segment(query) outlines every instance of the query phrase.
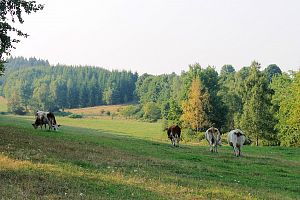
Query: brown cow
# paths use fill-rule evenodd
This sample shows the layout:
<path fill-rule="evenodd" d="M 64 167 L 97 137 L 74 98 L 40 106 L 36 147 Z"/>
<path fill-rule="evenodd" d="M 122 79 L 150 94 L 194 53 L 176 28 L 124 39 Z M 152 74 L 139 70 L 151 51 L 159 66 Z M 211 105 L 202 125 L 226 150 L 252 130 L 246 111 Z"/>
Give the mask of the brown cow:
<path fill-rule="evenodd" d="M 174 125 L 168 128 L 166 128 L 168 136 L 168 137 L 171 141 L 173 146 L 179 146 L 179 144 L 181 133 L 181 129 L 178 125 Z"/>

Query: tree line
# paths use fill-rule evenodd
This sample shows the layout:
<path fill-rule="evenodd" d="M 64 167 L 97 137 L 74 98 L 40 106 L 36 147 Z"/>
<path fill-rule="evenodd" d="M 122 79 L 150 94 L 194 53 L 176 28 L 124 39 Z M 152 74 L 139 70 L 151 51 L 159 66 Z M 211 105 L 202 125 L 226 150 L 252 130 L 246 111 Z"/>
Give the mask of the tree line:
<path fill-rule="evenodd" d="M 143 74 L 139 76 L 129 71 L 109 71 L 101 68 L 76 66 L 66 66 L 60 65 L 50 66 L 48 61 L 20 58 L 13 58 L 7 63 L 13 66 L 8 66 L 6 76 L 1 78 L 0 82 L 2 93 L 9 101 L 9 107 L 11 111 L 25 112 L 31 109 L 53 110 L 101 105 L 106 104 L 133 103 L 120 112 L 127 118 L 133 118 L 151 121 L 162 119 L 169 124 L 178 124 L 190 130 L 190 135 L 214 126 L 225 132 L 235 128 L 239 128 L 246 132 L 256 144 L 295 146 L 300 146 L 300 72 L 283 73 L 277 65 L 270 65 L 263 70 L 258 62 L 252 62 L 250 66 L 244 67 L 237 71 L 230 65 L 224 65 L 219 73 L 211 66 L 203 68 L 197 63 L 189 66 L 188 70 L 178 75 L 174 73 L 158 75 Z"/>
<path fill-rule="evenodd" d="M 20 57 L 18 58 L 11 58 L 6 66 L 7 70 L 5 76 L 1 78 L 2 88 L 3 95 L 8 99 L 10 111 L 18 113 L 25 113 L 29 111 L 38 109 L 54 111 L 66 108 L 73 108 L 93 106 L 108 104 L 120 104 L 134 101 L 135 83 L 138 77 L 138 73 L 133 73 L 129 71 L 116 71 L 118 70 L 109 71 L 102 68 L 94 67 L 72 66 L 66 66 L 62 65 L 50 66 L 48 61 L 38 60 L 34 58 L 25 59 Z"/>

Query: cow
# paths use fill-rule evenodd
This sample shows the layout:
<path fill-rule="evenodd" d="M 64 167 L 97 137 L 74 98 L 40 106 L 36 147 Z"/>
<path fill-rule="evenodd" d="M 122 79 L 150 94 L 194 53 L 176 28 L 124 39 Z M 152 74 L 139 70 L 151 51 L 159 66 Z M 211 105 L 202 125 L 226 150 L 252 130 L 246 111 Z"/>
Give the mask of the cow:
<path fill-rule="evenodd" d="M 40 126 L 42 130 L 43 124 L 45 127 L 46 130 L 46 125 L 47 125 L 49 121 L 48 120 L 46 117 L 47 116 L 41 115 L 36 115 L 36 119 L 34 124 L 32 124 L 35 129 L 39 127 Z"/>
<path fill-rule="evenodd" d="M 228 134 L 228 141 L 229 145 L 233 147 L 234 152 L 235 156 L 241 156 L 241 148 L 245 142 L 246 138 L 245 134 L 239 129 L 234 129 L 236 130 L 231 130 Z"/>
<path fill-rule="evenodd" d="M 179 146 L 179 144 L 181 133 L 181 129 L 178 125 L 174 125 L 170 127 L 165 129 L 166 131 L 167 129 L 167 133 L 168 137 L 171 141 L 173 146 Z"/>
<path fill-rule="evenodd" d="M 57 124 L 56 121 L 54 114 L 51 112 L 37 111 L 35 117 L 36 115 L 36 120 L 34 124 L 31 125 L 33 125 L 35 129 L 40 125 L 42 129 L 42 127 L 44 124 L 46 129 L 46 124 L 48 124 L 50 131 L 53 127 L 54 130 L 58 130 L 58 127 L 61 126 Z"/>
<path fill-rule="evenodd" d="M 205 137 L 208 142 L 210 146 L 210 151 L 213 152 L 218 152 L 217 149 L 217 145 L 222 146 L 221 139 L 221 135 L 218 129 L 213 127 L 209 128 L 205 133 Z"/>

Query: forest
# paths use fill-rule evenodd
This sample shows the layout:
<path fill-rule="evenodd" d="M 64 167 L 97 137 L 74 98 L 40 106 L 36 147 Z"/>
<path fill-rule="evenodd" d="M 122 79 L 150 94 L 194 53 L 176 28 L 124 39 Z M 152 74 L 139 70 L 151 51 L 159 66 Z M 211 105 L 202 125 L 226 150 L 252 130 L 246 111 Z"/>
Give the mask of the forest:
<path fill-rule="evenodd" d="M 176 123 L 190 130 L 191 135 L 204 130 L 208 127 L 213 126 L 219 128 L 221 132 L 226 132 L 234 128 L 239 128 L 245 131 L 256 144 L 290 146 L 300 146 L 300 71 L 282 72 L 279 66 L 272 64 L 262 69 L 261 65 L 255 61 L 237 71 L 232 65 L 224 65 L 219 74 L 213 66 L 203 67 L 198 63 L 190 65 L 188 70 L 178 75 L 174 73 L 170 74 L 155 75 L 145 74 L 139 75 L 130 71 L 107 70 L 102 68 L 90 66 L 68 66 L 58 64 L 52 67 L 48 61 L 34 58 L 12 57 L 7 60 L 5 76 L 0 77 L 0 94 L 8 100 L 9 111 L 18 114 L 24 114 L 29 113 L 37 109 L 53 111 L 62 111 L 66 108 L 78 108 L 102 105 L 129 104 L 121 112 L 124 117 L 154 122 L 161 119 L 168 124 Z"/>

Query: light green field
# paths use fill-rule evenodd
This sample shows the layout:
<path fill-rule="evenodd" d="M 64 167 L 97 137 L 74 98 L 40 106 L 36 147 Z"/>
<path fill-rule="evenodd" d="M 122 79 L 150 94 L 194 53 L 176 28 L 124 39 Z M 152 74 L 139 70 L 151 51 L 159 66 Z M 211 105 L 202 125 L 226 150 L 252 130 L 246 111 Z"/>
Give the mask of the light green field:
<path fill-rule="evenodd" d="M 300 199 L 300 149 L 296 148 L 270 147 L 255 147 L 245 146 L 243 150 L 244 156 L 239 158 L 233 156 L 232 149 L 227 146 L 223 146 L 218 154 L 209 153 L 207 146 L 183 145 L 175 149 L 160 130 L 162 126 L 158 123 L 144 123 L 135 121 L 84 119 L 57 118 L 58 122 L 63 125 L 58 132 L 35 129 L 31 126 L 34 117 L 22 117 L 10 115 L 0 115 L 0 192 L 2 199 Z"/>

